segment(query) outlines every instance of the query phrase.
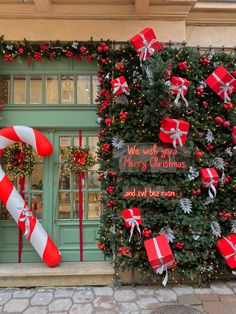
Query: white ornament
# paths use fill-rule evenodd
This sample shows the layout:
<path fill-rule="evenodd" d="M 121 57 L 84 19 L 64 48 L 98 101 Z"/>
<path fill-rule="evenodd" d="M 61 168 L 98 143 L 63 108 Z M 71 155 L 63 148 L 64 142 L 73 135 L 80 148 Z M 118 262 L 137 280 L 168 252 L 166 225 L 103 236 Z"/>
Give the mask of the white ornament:
<path fill-rule="evenodd" d="M 125 143 L 124 140 L 117 137 L 114 137 L 112 140 L 112 145 L 113 147 L 118 149 L 118 150 L 122 149 Z"/>
<path fill-rule="evenodd" d="M 221 228 L 218 222 L 217 221 L 213 221 L 212 223 L 211 221 L 211 226 L 212 232 L 215 237 L 221 237 Z"/>
<path fill-rule="evenodd" d="M 168 242 L 171 242 L 171 244 L 174 240 L 175 239 L 174 232 L 170 227 L 163 227 L 160 231 L 161 234 L 165 234 L 168 240 Z"/>
<path fill-rule="evenodd" d="M 219 157 L 215 157 L 212 162 L 211 164 L 217 169 L 222 170 L 224 170 L 225 164 L 224 160 L 222 159 L 224 158 Z"/>
<path fill-rule="evenodd" d="M 13 45 L 6 45 L 6 47 L 8 50 L 12 50 L 13 49 Z"/>
<path fill-rule="evenodd" d="M 214 199 L 212 199 L 209 197 L 207 197 L 204 202 L 203 205 L 208 205 L 212 203 L 214 203 Z"/>
<path fill-rule="evenodd" d="M 199 239 L 200 238 L 201 232 L 192 231 L 192 234 L 193 238 L 195 241 Z"/>
<path fill-rule="evenodd" d="M 79 43 L 75 41 L 72 43 L 72 48 L 77 49 L 78 49 L 78 47 Z"/>
<path fill-rule="evenodd" d="M 236 220 L 233 220 L 232 222 L 232 226 L 231 231 L 232 233 L 236 233 Z"/>
<path fill-rule="evenodd" d="M 100 117 L 97 118 L 97 122 L 99 125 L 102 121 L 102 118 Z"/>
<path fill-rule="evenodd" d="M 184 198 L 180 200 L 180 204 L 181 208 L 184 212 L 186 214 L 190 214 L 192 211 L 192 204 L 191 200 L 187 198 Z"/>
<path fill-rule="evenodd" d="M 195 168 L 191 166 L 190 166 L 188 175 L 188 179 L 191 181 L 192 181 L 199 176 L 199 171 Z"/>
<path fill-rule="evenodd" d="M 214 137 L 212 131 L 208 129 L 207 132 L 205 139 L 206 139 L 207 143 L 211 143 L 214 139 Z"/>
<path fill-rule="evenodd" d="M 147 66 L 145 69 L 147 77 L 149 81 L 149 85 L 151 86 L 154 85 L 153 74 L 152 70 L 151 70 L 150 66 Z"/>

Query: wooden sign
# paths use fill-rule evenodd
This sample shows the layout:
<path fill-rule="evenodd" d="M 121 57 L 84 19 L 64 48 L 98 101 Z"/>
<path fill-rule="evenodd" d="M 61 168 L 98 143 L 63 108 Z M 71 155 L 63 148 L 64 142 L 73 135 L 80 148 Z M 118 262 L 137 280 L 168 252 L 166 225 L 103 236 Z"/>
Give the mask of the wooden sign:
<path fill-rule="evenodd" d="M 181 172 L 187 172 L 191 161 L 192 151 L 189 147 L 185 146 L 181 148 L 176 148 L 165 146 L 158 145 L 154 143 L 127 143 L 121 150 L 115 149 L 114 152 L 114 158 L 119 171 L 122 172 L 166 172 L 170 173 Z"/>

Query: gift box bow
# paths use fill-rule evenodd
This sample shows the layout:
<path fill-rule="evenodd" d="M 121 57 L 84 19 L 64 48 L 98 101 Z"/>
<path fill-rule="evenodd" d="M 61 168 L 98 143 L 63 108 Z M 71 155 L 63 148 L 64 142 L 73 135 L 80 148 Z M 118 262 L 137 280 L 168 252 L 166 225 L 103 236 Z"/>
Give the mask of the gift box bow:
<path fill-rule="evenodd" d="M 139 231 L 139 233 L 141 237 L 141 232 L 139 226 L 139 224 L 137 220 L 140 220 L 141 218 L 141 216 L 140 215 L 136 216 L 134 214 L 133 209 L 128 209 L 128 212 L 129 210 L 131 216 L 130 218 L 126 218 L 124 219 L 131 227 L 129 241 L 130 242 L 132 237 L 135 226 L 136 226 L 138 233 Z"/>
<path fill-rule="evenodd" d="M 153 238 L 153 241 L 157 255 L 161 263 L 161 265 L 157 266 L 153 266 L 153 268 L 156 273 L 161 275 L 164 271 L 165 273 L 166 271 L 165 276 L 162 282 L 162 283 L 165 287 L 168 281 L 168 267 L 172 265 L 174 261 L 175 260 L 169 261 L 171 262 L 164 263 L 162 254 L 161 253 L 158 243 L 156 238 Z"/>
<path fill-rule="evenodd" d="M 213 176 L 210 169 L 208 168 L 206 168 L 206 170 L 210 178 L 210 182 L 207 182 L 203 181 L 204 185 L 208 188 L 208 194 L 211 199 L 214 199 L 216 196 L 217 192 L 215 186 L 213 184 L 218 182 L 218 181 L 213 179 Z"/>
<path fill-rule="evenodd" d="M 29 218 L 33 216 L 32 211 L 27 207 L 23 207 L 25 208 L 18 208 L 21 210 L 20 217 L 21 215 L 24 216 L 19 219 L 20 222 L 24 222 L 25 226 L 25 232 L 24 234 L 27 238 L 30 234 L 30 220 Z"/>
<path fill-rule="evenodd" d="M 137 53 L 138 52 L 140 53 L 139 57 L 140 59 L 140 63 L 143 59 L 144 62 L 146 60 L 147 54 L 148 52 L 151 55 L 153 55 L 155 51 L 155 49 L 151 46 L 158 41 L 157 40 L 156 38 L 152 39 L 149 43 L 146 39 L 144 34 L 142 33 L 137 34 L 142 38 L 143 44 L 143 46 L 142 47 L 137 49 Z"/>
<path fill-rule="evenodd" d="M 225 240 L 230 246 L 233 250 L 233 253 L 227 255 L 223 255 L 223 256 L 226 260 L 232 257 L 233 255 L 235 260 L 236 260 L 236 243 L 235 245 L 232 241 L 225 237 L 223 237 Z"/>
<path fill-rule="evenodd" d="M 85 165 L 86 161 L 87 153 L 85 152 L 75 152 L 73 158 L 74 156 L 74 162 L 77 163 L 82 164 L 80 165 Z"/>
<path fill-rule="evenodd" d="M 223 92 L 224 96 L 224 102 L 230 102 L 231 100 L 229 96 L 233 91 L 235 89 L 230 85 L 236 80 L 233 78 L 232 77 L 231 81 L 227 82 L 226 83 L 222 81 L 218 75 L 214 72 L 213 71 L 212 75 L 221 85 L 220 89 L 217 93 L 220 97 Z"/>
<path fill-rule="evenodd" d="M 180 130 L 179 125 L 180 125 L 180 121 L 175 119 L 171 119 L 176 122 L 176 128 L 171 128 L 169 131 L 164 129 L 165 128 L 160 128 L 161 131 L 166 134 L 170 135 L 170 137 L 173 141 L 173 145 L 176 149 L 177 141 L 177 140 L 179 141 L 179 145 L 182 147 L 183 145 L 181 137 L 183 135 L 187 135 L 188 133 L 189 132 Z"/>
<path fill-rule="evenodd" d="M 127 82 L 125 81 L 122 83 L 121 84 L 120 78 L 121 77 L 117 78 L 115 84 L 114 82 L 114 87 L 113 92 L 115 95 L 120 88 L 124 94 L 125 93 L 127 95 L 129 95 L 130 94 L 128 90 L 129 90 L 129 88 Z"/>
<path fill-rule="evenodd" d="M 184 91 L 187 91 L 188 87 L 185 85 L 185 81 L 182 78 L 178 77 L 178 78 L 181 82 L 181 84 L 173 85 L 172 83 L 171 88 L 172 91 L 177 91 L 177 95 L 174 101 L 175 105 L 178 105 L 180 97 L 181 97 L 184 102 L 187 108 L 188 106 L 188 102 L 184 95 Z"/>

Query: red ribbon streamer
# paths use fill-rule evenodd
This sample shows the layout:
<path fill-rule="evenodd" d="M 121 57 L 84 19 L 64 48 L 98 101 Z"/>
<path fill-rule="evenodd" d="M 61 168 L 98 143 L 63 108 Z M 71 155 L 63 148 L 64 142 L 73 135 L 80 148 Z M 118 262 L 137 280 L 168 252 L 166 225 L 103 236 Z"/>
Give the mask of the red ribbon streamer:
<path fill-rule="evenodd" d="M 21 263 L 22 257 L 23 240 L 22 233 L 21 229 L 19 227 L 18 232 L 18 263 Z M 19 178 L 20 194 L 23 199 L 24 197 L 24 193 L 25 181 L 25 177 L 21 177 Z"/>
<path fill-rule="evenodd" d="M 78 181 L 79 189 L 78 193 L 79 201 L 79 209 L 78 207 L 79 213 L 78 211 L 79 219 L 79 230 L 80 248 L 80 262 L 83 262 L 83 193 L 82 188 L 83 190 L 83 184 L 84 174 L 80 172 L 78 174 Z M 79 147 L 82 147 L 82 130 L 79 130 Z"/>

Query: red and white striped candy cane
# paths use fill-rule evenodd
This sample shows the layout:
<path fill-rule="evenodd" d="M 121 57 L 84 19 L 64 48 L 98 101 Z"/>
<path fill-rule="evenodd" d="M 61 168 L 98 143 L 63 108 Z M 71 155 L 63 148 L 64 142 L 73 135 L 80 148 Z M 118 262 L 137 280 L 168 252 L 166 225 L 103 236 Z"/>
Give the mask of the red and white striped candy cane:
<path fill-rule="evenodd" d="M 51 267 L 58 265 L 61 259 L 61 254 L 57 247 L 29 208 L 27 206 L 25 202 L 6 175 L 0 164 L 0 199 L 20 228 L 26 237 L 30 242 L 44 262 Z M 0 156 L 1 156 L 5 148 L 9 145 L 15 142 L 24 142 L 31 145 L 37 152 L 42 157 L 51 155 L 53 147 L 49 140 L 40 132 L 32 128 L 24 126 L 10 126 L 0 130 Z"/>

